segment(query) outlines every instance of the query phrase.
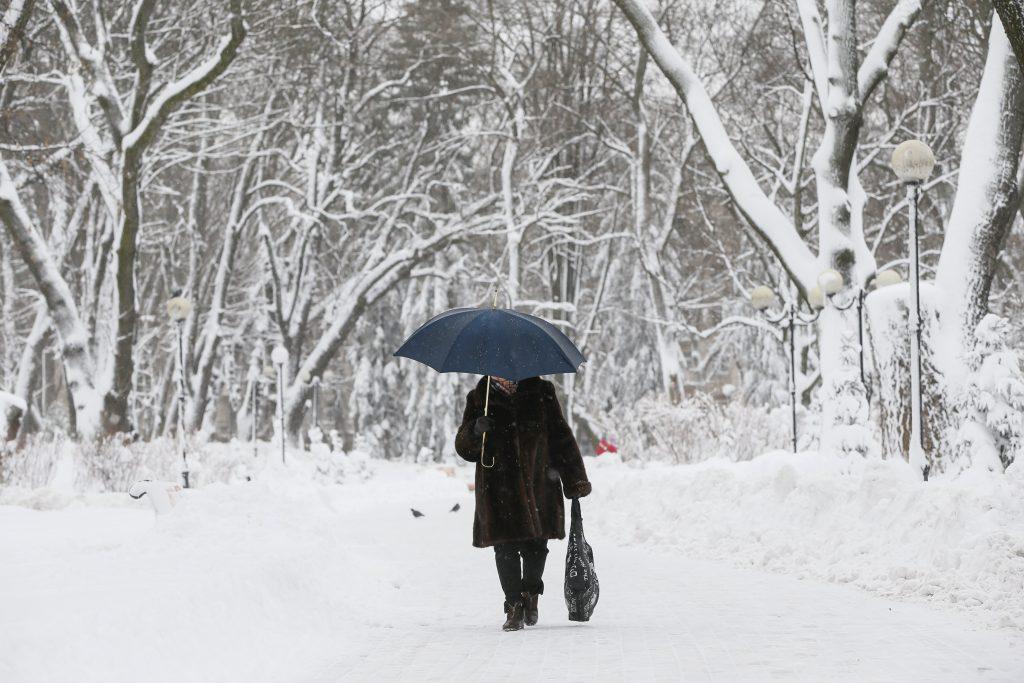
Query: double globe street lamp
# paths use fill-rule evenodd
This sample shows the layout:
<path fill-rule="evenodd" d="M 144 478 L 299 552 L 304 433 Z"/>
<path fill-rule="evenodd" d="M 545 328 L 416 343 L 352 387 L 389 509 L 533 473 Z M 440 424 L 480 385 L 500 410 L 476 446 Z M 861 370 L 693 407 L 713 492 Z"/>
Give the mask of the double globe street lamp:
<path fill-rule="evenodd" d="M 859 367 L 860 379 L 867 395 L 870 396 L 870 386 L 866 376 L 864 344 L 864 308 L 868 290 L 858 286 L 850 299 L 845 302 L 840 301 L 837 295 L 845 286 L 844 280 L 839 272 L 831 268 L 819 276 L 819 282 L 827 295 L 828 303 L 837 310 L 845 312 L 855 307 L 858 325 Z M 868 279 L 868 286 L 873 285 L 876 290 L 888 286 L 902 282 L 900 275 L 895 271 L 887 269 L 879 272 Z"/>
<path fill-rule="evenodd" d="M 817 285 L 810 288 L 807 293 L 807 302 L 812 311 L 810 315 L 801 314 L 798 304 L 785 302 L 780 312 L 772 314 L 769 310 L 780 298 L 778 294 L 766 285 L 753 288 L 750 295 L 750 303 L 769 322 L 781 328 L 784 334 L 788 331 L 789 361 L 789 383 L 793 453 L 797 452 L 797 410 L 796 393 L 795 331 L 797 326 L 809 326 L 816 322 L 827 302 L 840 311 L 846 311 L 856 306 L 858 324 L 859 358 L 859 368 L 862 385 L 868 390 L 864 360 L 864 337 L 863 310 L 866 292 L 859 288 L 853 298 L 844 303 L 837 300 L 837 295 L 845 286 L 843 276 L 835 269 L 828 269 L 819 275 Z M 893 270 L 885 270 L 878 273 L 872 280 L 876 289 L 901 282 L 900 276 Z"/>
<path fill-rule="evenodd" d="M 891 159 L 892 170 L 906 187 L 909 211 L 908 230 L 908 267 L 911 292 L 909 306 L 911 397 L 911 432 L 908 460 L 912 467 L 921 471 L 923 478 L 927 482 L 929 471 L 922 443 L 921 336 L 922 325 L 920 301 L 920 266 L 918 204 L 923 182 L 930 176 L 935 164 L 935 158 L 927 144 L 918 140 L 910 140 L 902 143 L 894 149 Z M 795 329 L 797 325 L 810 325 L 817 319 L 827 299 L 837 310 L 844 311 L 857 306 L 861 380 L 867 390 L 864 362 L 863 310 L 866 292 L 859 287 L 853 298 L 843 304 L 834 298 L 845 286 L 842 274 L 831 268 L 819 275 L 818 284 L 807 291 L 807 301 L 814 313 L 808 318 L 798 313 L 799 306 L 787 302 L 780 313 L 772 314 L 767 311 L 778 299 L 774 291 L 764 286 L 755 288 L 750 295 L 751 304 L 773 324 L 789 331 L 790 385 L 793 451 L 797 449 L 795 366 Z M 901 277 L 894 270 L 883 270 L 872 278 L 875 289 L 901 283 Z"/>
<path fill-rule="evenodd" d="M 750 294 L 750 303 L 769 322 L 782 330 L 784 336 L 788 336 L 789 354 L 789 386 L 792 430 L 791 435 L 793 453 L 797 452 L 798 431 L 797 425 L 796 372 L 796 359 L 795 332 L 797 326 L 809 326 L 816 321 L 824 304 L 824 297 L 819 287 L 813 287 L 808 293 L 807 300 L 812 310 L 811 315 L 805 316 L 799 310 L 799 304 L 785 302 L 779 313 L 773 313 L 768 310 L 780 299 L 773 290 L 766 286 L 760 286 L 753 289 Z"/>

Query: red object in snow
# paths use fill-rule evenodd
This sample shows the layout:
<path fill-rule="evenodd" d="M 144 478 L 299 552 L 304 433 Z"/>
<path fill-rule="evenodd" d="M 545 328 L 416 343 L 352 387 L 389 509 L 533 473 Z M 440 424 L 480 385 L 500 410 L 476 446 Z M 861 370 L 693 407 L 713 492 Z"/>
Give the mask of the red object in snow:
<path fill-rule="evenodd" d="M 617 453 L 617 448 L 615 445 L 605 438 L 601 438 L 596 447 L 595 451 L 595 455 L 600 455 L 606 453 Z"/>

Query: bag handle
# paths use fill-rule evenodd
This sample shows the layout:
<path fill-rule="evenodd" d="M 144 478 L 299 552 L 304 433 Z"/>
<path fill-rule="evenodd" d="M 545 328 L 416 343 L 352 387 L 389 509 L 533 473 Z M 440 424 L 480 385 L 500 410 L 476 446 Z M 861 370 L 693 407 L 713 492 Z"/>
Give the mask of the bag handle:
<path fill-rule="evenodd" d="M 571 505 L 571 531 L 577 530 L 582 531 L 582 522 L 581 505 L 578 498 L 573 498 Z"/>

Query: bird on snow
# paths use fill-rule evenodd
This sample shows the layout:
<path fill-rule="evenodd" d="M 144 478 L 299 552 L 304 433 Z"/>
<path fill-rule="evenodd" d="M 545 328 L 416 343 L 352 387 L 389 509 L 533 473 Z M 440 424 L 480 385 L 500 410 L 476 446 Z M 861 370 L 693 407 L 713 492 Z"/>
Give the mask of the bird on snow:
<path fill-rule="evenodd" d="M 416 518 L 425 516 L 424 515 L 424 514 L 417 510 L 412 508 L 410 508 L 412 515 Z"/>
<path fill-rule="evenodd" d="M 450 511 L 451 512 L 456 512 L 461 509 L 459 508 L 461 507 L 459 503 L 456 503 Z"/>

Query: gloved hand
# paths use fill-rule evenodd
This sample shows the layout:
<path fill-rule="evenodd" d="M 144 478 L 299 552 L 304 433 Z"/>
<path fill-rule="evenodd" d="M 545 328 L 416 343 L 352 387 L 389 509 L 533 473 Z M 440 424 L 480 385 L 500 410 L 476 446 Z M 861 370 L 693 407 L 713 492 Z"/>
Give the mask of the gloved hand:
<path fill-rule="evenodd" d="M 486 416 L 481 416 L 474 422 L 474 433 L 479 436 L 493 429 L 495 425 L 494 419 Z"/>
<path fill-rule="evenodd" d="M 580 498 L 587 496 L 592 492 L 592 484 L 588 481 L 584 480 L 564 487 L 564 496 L 569 499 Z"/>

